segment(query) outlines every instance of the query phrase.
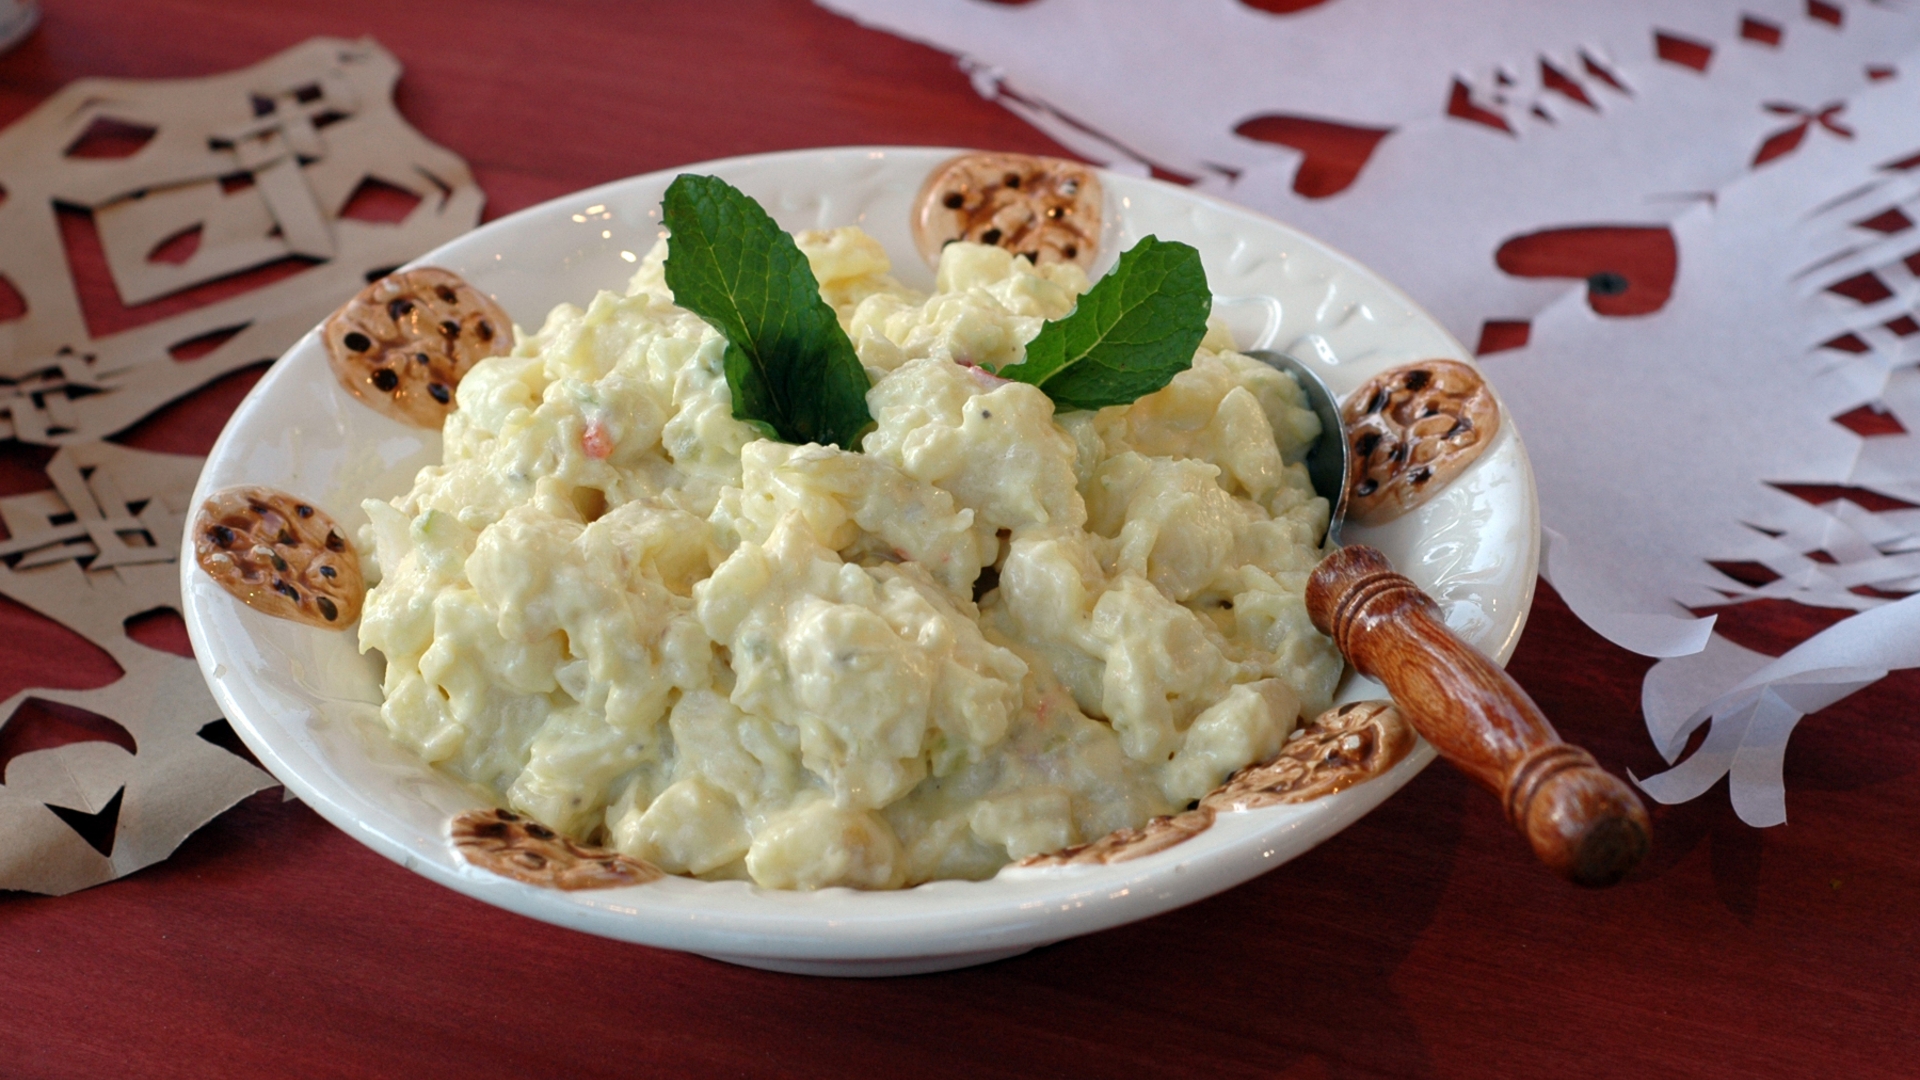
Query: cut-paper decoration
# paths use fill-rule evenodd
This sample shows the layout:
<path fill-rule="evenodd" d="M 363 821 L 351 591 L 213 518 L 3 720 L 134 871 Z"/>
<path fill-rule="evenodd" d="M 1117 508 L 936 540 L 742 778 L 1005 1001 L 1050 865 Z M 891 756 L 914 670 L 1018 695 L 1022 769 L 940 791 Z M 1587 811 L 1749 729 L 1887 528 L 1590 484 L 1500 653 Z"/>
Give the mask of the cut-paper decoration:
<path fill-rule="evenodd" d="M 1632 76 L 1633 97 L 1595 88 L 1604 110 L 1565 109 L 1525 140 L 1431 119 L 1405 124 L 1379 145 L 1356 183 L 1331 199 L 1304 199 L 1292 191 L 1287 163 L 1247 166 L 1220 193 L 1289 222 L 1349 252 L 1404 287 L 1463 341 L 1472 343 L 1487 320 L 1530 321 L 1564 292 L 1564 285 L 1510 273 L 1499 256 L 1517 241 L 1548 231 L 1596 226 L 1660 227 L 1754 168 L 1755 150 L 1804 122 L 1813 131 L 1789 148 L 1782 139 L 1760 169 L 1776 168 L 1797 156 L 1848 139 L 1820 122 L 1819 117 L 1851 131 L 1850 118 L 1826 104 L 1868 86 L 1857 58 L 1920 46 L 1920 14 L 1874 10 L 1879 37 L 1850 30 L 1857 57 L 1835 59 L 1833 33 L 1789 35 L 1778 49 L 1729 43 L 1708 73 L 1649 60 L 1646 51 L 1622 56 L 1620 70 Z M 1787 116 L 1768 108 L 1791 102 L 1815 102 Z"/>
<path fill-rule="evenodd" d="M 44 467 L 50 488 L 0 498 L 0 593 L 70 627 L 106 651 L 124 675 L 99 690 L 28 689 L 0 706 L 0 728 L 15 720 L 30 700 L 77 707 L 118 725 L 132 742 L 84 741 L 16 754 L 0 779 L 0 887 L 63 895 L 166 858 L 189 833 L 246 795 L 272 785 L 271 777 L 203 736 L 220 716 L 195 663 L 143 646 L 128 634 L 131 622 L 179 606 L 179 551 L 200 459 L 134 450 L 101 440 L 221 375 L 280 354 L 365 282 L 472 227 L 483 202 L 464 162 L 407 127 L 391 101 L 400 65 L 375 43 L 316 38 L 244 71 L 193 81 L 82 80 L 0 134 L 0 439 L 59 446 Z M 89 269 L 106 275 L 110 300 L 80 284 Z M 191 307 L 202 288 L 223 298 Z"/>
<path fill-rule="evenodd" d="M 83 741 L 19 754 L 6 763 L 0 798 L 0 888 L 61 895 L 108 881 L 167 858 L 189 834 L 246 796 L 276 784 L 270 775 L 200 735 L 201 729 L 221 717 L 195 662 L 135 646 L 143 655 L 122 654 L 123 678 L 98 690 L 29 689 L 0 704 L 0 729 L 31 699 L 76 707 L 116 722 L 134 741 L 132 752 L 110 741 Z"/>
<path fill-rule="evenodd" d="M 1556 543 L 1548 576 L 1606 583 L 1565 597 L 1578 615 L 1619 644 L 1643 653 L 1671 655 L 1672 641 L 1662 622 L 1640 619 L 1651 638 L 1626 632 L 1618 616 L 1687 616 L 1683 607 L 1715 606 L 1752 590 L 1715 569 L 1707 560 L 1775 564 L 1798 555 L 1779 537 L 1814 527 L 1828 515 L 1768 483 L 1842 484 L 1858 453 L 1862 438 L 1831 421 L 1842 398 L 1818 393 L 1809 356 L 1794 346 L 1793 291 L 1784 269 L 1768 275 L 1774 246 L 1770 230 L 1717 227 L 1748 212 L 1744 196 L 1722 192 L 1717 209 L 1702 204 L 1672 225 L 1685 278 L 1661 313 L 1645 318 L 1608 318 L 1591 309 L 1584 289 L 1568 293 L 1533 319 L 1527 346 L 1481 358 L 1526 441 L 1536 474 L 1543 523 L 1574 543 Z M 1757 226 L 1773 220 L 1763 208 L 1749 219 Z"/>
<path fill-rule="evenodd" d="M 1635 781 L 1656 800 L 1672 804 L 1697 797 L 1729 774 L 1732 804 L 1743 821 L 1759 827 L 1787 821 L 1782 770 L 1787 740 L 1798 721 L 1897 670 L 1920 666 L 1920 593 L 1898 602 L 1845 619 L 1773 660 L 1715 636 L 1703 653 L 1657 663 L 1643 687 L 1643 709 L 1651 733 L 1669 764 L 1677 758 L 1691 734 L 1710 719 L 1713 725 L 1702 745 L 1672 770 Z"/>
<path fill-rule="evenodd" d="M 833 10 L 958 53 L 976 88 L 1091 160 L 1182 179 L 1283 220 L 1346 250 L 1406 289 L 1463 341 L 1474 343 L 1487 322 L 1525 323 L 1565 291 L 1558 283 L 1502 273 L 1494 255 L 1508 241 L 1544 230 L 1591 225 L 1661 225 L 1750 168 L 1757 146 L 1804 117 L 1768 111 L 1769 104 L 1811 110 L 1822 137 L 1806 136 L 1799 150 L 1839 136 L 1817 122 L 1822 111 L 1867 84 L 1866 70 L 1920 46 L 1920 13 L 1856 4 L 1840 29 L 1788 2 L 1661 4 L 1648 0 L 1604 5 L 1353 0 L 1279 17 L 1231 6 L 1171 7 L 1135 0 L 1055 0 L 1020 8 L 914 0 L 820 0 Z M 1369 145 L 1319 140 L 1313 129 L 1295 124 L 1287 139 L 1263 138 L 1241 127 L 1266 115 L 1390 133 Z M 1784 30 L 1772 44 L 1742 36 L 1743 20 L 1757 18 Z"/>
<path fill-rule="evenodd" d="M 0 888 L 60 895 L 119 877 L 167 857 L 187 835 L 244 796 L 274 784 L 270 776 L 198 734 L 221 716 L 195 663 L 144 646 L 128 636 L 128 621 L 156 609 L 180 607 L 178 554 L 201 459 L 140 451 L 105 442 L 64 446 L 44 466 L 53 488 L 0 498 L 0 520 L 8 535 L 0 544 L 0 592 L 71 627 L 108 653 L 125 674 L 115 683 L 97 690 L 28 689 L 0 705 L 2 729 L 30 698 L 78 707 L 120 724 L 135 743 L 133 750 L 93 740 L 20 754 L 7 763 L 0 785 Z M 82 830 L 108 839 L 103 851 Z"/>
<path fill-rule="evenodd" d="M 16 296 L 20 312 L 10 319 L 0 310 L 0 437 L 47 445 L 92 441 L 123 430 L 161 405 L 241 367 L 274 357 L 373 277 L 473 227 L 483 203 L 465 162 L 408 127 L 391 100 L 400 65 L 376 42 L 316 38 L 248 69 L 203 79 L 152 81 L 89 79 L 70 84 L 0 136 L 0 309 Z M 126 328 L 91 333 L 64 235 L 77 229 L 96 236 Z M 158 300 L 263 267 L 278 269 L 269 283 L 181 313 L 141 320 L 142 308 Z M 370 180 L 415 198 L 412 211 L 396 222 L 343 213 Z M 188 359 L 181 353 L 221 332 L 229 336 Z"/>
<path fill-rule="evenodd" d="M 1858 137 L 1757 171 L 1684 214 L 1673 225 L 1684 280 L 1662 312 L 1645 320 L 1600 317 L 1574 292 L 1532 319 L 1528 346 L 1486 358 L 1487 367 L 1528 439 L 1541 491 L 1543 521 L 1578 544 L 1565 560 L 1611 584 L 1594 592 L 1611 614 L 1682 614 L 1675 604 L 1698 608 L 1761 596 L 1863 610 L 1920 585 L 1920 511 L 1868 512 L 1852 500 L 1814 507 L 1773 484 L 1846 485 L 1920 502 L 1920 446 L 1907 431 L 1920 429 L 1920 352 L 1886 324 L 1915 309 L 1920 287 L 1901 256 L 1919 244 L 1856 223 L 1889 221 L 1888 211 L 1916 192 L 1910 172 L 1884 165 L 1920 148 L 1909 118 L 1920 108 L 1920 85 L 1895 80 L 1876 84 L 1851 103 Z M 1832 420 L 1867 405 L 1892 414 L 1906 431 L 1862 437 Z M 1777 576 L 1763 585 L 1736 581 L 1709 563 L 1758 563 Z M 1895 281 L 1881 295 L 1856 283 L 1863 274 Z M 1660 655 L 1653 643 L 1609 634 L 1629 648 Z M 1598 626 L 1599 610 L 1571 599 L 1576 611 Z M 1858 350 L 1831 346 L 1844 333 L 1861 342 Z"/>
<path fill-rule="evenodd" d="M 0 593 L 63 623 L 105 650 L 123 669 L 141 661 L 148 650 L 127 638 L 125 623 L 130 617 L 162 607 L 178 608 L 181 537 L 202 459 L 135 450 L 106 442 L 62 447 L 44 467 L 53 488 L 0 498 L 0 519 L 8 535 L 0 544 Z"/>
<path fill-rule="evenodd" d="M 1616 57 L 1631 51 L 1655 23 L 1701 37 L 1737 21 L 1741 5 L 1720 1 L 1679 6 L 1643 0 L 1606 4 L 1541 3 L 1529 0 L 1345 0 L 1276 17 L 1243 4 L 1167 5 L 1147 0 L 1053 0 L 1017 7 L 921 0 L 820 0 L 823 6 L 860 21 L 958 54 L 988 81 L 1018 95 L 1005 103 L 1075 149 L 1103 161 L 1115 147 L 1097 147 L 1103 134 L 1131 146 L 1141 161 L 1190 175 L 1205 175 L 1213 164 L 1242 167 L 1288 155 L 1267 151 L 1233 133 L 1238 122 L 1263 113 L 1280 112 L 1378 129 L 1439 115 L 1459 95 L 1487 114 L 1486 127 L 1524 132 L 1539 126 L 1530 118 L 1536 105 L 1553 115 L 1625 93 L 1631 81 L 1616 71 Z M 1788 8 L 1781 0 L 1746 7 Z M 1588 88 L 1597 80 L 1608 92 L 1599 96 Z"/>
<path fill-rule="evenodd" d="M 1621 610 L 1613 601 L 1614 585 L 1606 575 L 1608 567 L 1575 553 L 1575 544 L 1548 524 L 1542 527 L 1543 550 L 1539 573 L 1588 625 L 1610 641 L 1641 654 L 1662 657 L 1680 657 L 1695 654 L 1707 646 L 1717 616 L 1694 618 L 1656 602 L 1645 604 L 1649 608 L 1666 610 Z"/>
<path fill-rule="evenodd" d="M 1640 781 L 1651 796 L 1666 803 L 1695 797 L 1726 775 L 1736 813 L 1752 825 L 1775 825 L 1787 819 L 1781 761 L 1797 720 L 1898 669 L 1920 665 L 1920 585 L 1920 492 L 1920 352 L 1908 342 L 1920 328 L 1920 278 L 1913 225 L 1920 154 L 1920 84 L 1891 80 L 1875 83 L 1847 103 L 1852 136 L 1754 171 L 1674 222 L 1684 280 L 1663 312 L 1645 319 L 1605 319 L 1570 294 L 1533 320 L 1530 345 L 1485 361 L 1529 443 L 1550 538 L 1545 570 L 1577 615 L 1618 644 L 1665 659 L 1648 676 L 1643 703 L 1650 734 L 1670 762 L 1702 723 L 1713 724 L 1702 744 L 1672 770 Z M 1714 637 L 1698 655 L 1683 655 L 1686 607 L 1711 607 L 1760 596 L 1860 611 L 1773 661 Z M 1851 487 L 1869 494 L 1814 506 L 1773 486 L 1796 483 Z M 1860 435 L 1834 418 L 1864 413 L 1891 419 L 1875 434 Z M 1758 564 L 1771 580 L 1735 580 L 1712 564 Z"/>

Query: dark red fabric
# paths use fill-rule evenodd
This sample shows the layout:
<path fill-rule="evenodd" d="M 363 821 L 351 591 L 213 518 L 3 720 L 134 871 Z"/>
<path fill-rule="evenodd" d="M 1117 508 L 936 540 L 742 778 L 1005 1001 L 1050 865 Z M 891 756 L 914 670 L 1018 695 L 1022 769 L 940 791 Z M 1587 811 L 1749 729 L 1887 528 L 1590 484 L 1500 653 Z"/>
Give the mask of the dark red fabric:
<path fill-rule="evenodd" d="M 1395 1077 L 1438 1076 L 1912 1077 L 1920 1011 L 1908 991 L 1920 954 L 1920 778 L 1915 675 L 1898 674 L 1802 724 L 1786 760 L 1791 825 L 1757 832 L 1734 819 L 1722 786 L 1692 804 L 1655 810 L 1656 844 L 1647 865 L 1611 892 L 1582 892 L 1540 871 L 1488 796 L 1437 766 L 1347 833 L 1253 883 L 1175 913 L 970 971 L 891 980 L 831 981 L 764 973 L 566 932 L 469 901 L 385 861 L 274 791 L 255 796 L 190 839 L 170 862 L 66 899 L 0 893 L 0 1077 L 991 1076 Z M 1011 115 L 977 97 L 949 57 L 848 23 L 803 2 L 684 3 L 48 0 L 44 28 L 0 63 L 0 122 L 12 121 L 71 78 L 186 76 L 235 69 L 314 34 L 374 35 L 405 63 L 400 105 L 417 127 L 472 162 L 495 216 L 592 183 L 732 153 L 851 143 L 964 144 L 1032 152 L 1058 149 Z M 1609 768 L 1662 769 L 1637 716 L 1640 678 L 1648 664 L 1587 632 L 1544 587 L 1512 669 L 1569 738 L 1587 744 Z M 72 634 L 0 600 L 0 696 L 28 685 L 99 686 L 115 677 L 112 662 Z M 128 440 L 155 449 L 201 452 L 254 375 L 242 374 L 139 427 Z M 1777 652 L 1838 615 L 1774 603 L 1732 610 L 1723 624 L 1742 644 Z M 44 452 L 0 447 L 0 493 L 35 489 Z"/>

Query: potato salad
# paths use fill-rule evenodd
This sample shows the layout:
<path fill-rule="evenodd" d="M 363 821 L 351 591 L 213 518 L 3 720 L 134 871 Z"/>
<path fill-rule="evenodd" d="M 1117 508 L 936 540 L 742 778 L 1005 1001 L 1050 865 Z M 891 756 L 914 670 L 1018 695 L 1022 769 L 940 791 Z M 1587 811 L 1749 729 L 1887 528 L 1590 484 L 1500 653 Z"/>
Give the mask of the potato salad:
<path fill-rule="evenodd" d="M 944 248 L 931 296 L 901 286 L 878 242 L 853 227 L 795 236 L 873 383 L 866 402 L 876 424 L 856 450 L 772 441 L 733 416 L 720 333 L 676 304 L 664 278 L 665 242 L 644 260 L 627 290 L 556 308 L 539 330 L 467 372 L 445 426 L 444 463 L 423 469 L 405 497 L 365 503 L 379 583 L 367 596 L 359 641 L 385 657 L 383 720 L 400 743 L 504 805 L 584 842 L 602 844 L 675 873 L 783 888 L 896 888 L 938 878 L 988 878 L 1004 865 L 1183 809 L 1241 767 L 1273 756 L 1299 720 L 1328 707 L 1342 659 L 1309 622 L 1301 596 L 1329 513 L 1297 461 L 1320 428 L 1291 379 L 1234 351 L 1226 329 L 1214 323 L 1184 373 L 1131 405 L 1062 413 L 1040 388 L 989 373 L 1018 362 L 1044 321 L 1067 315 L 1089 282 L 1072 262 L 1040 267 L 998 248 L 957 241 Z"/>

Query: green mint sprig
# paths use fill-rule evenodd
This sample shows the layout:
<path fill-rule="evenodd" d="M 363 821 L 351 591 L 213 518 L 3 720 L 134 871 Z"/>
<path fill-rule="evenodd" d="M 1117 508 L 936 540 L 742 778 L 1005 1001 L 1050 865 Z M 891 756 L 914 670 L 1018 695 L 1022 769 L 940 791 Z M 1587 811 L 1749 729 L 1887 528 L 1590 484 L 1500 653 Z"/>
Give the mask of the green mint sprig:
<path fill-rule="evenodd" d="M 678 304 L 709 322 L 727 339 L 724 366 L 735 416 L 768 437 L 792 443 L 817 442 L 857 451 L 864 432 L 874 424 L 864 399 L 872 383 L 797 245 L 753 199 L 718 178 L 688 174 L 677 177 L 667 190 L 662 215 L 670 231 L 664 277 Z M 1211 295 L 1198 253 L 1193 247 L 1148 235 L 1122 255 L 1114 269 L 1091 288 L 1066 317 L 1046 323 L 1027 347 L 1024 362 L 999 369 L 999 376 L 1037 386 L 1062 408 L 1091 410 L 1126 404 L 1160 389 L 1190 366 L 1210 314 Z"/>
<path fill-rule="evenodd" d="M 795 444 L 814 442 L 855 450 L 873 421 L 864 401 L 871 381 L 831 307 L 824 300 L 805 256 L 756 201 L 718 178 L 683 173 L 666 191 L 662 215 L 670 232 L 664 273 L 676 303 L 712 324 L 727 340 L 723 366 L 732 396 L 734 417 L 752 424 L 766 436 Z"/>
<path fill-rule="evenodd" d="M 1047 322 L 1028 345 L 1024 362 L 997 371 L 998 376 L 1035 385 L 1063 408 L 1091 410 L 1130 403 L 1162 388 L 1190 366 L 1196 349 L 1206 332 L 1212 297 L 1198 252 L 1188 244 L 1161 241 L 1149 234 L 1122 255 L 1114 268 L 1082 296 L 1074 310 L 1061 319 Z"/>

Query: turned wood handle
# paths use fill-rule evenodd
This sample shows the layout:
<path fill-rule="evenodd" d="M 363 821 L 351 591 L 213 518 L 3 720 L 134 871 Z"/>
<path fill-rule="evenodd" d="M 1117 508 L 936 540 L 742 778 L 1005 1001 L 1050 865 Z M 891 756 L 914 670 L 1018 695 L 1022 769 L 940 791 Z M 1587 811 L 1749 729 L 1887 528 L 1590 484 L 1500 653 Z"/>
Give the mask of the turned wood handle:
<path fill-rule="evenodd" d="M 1526 835 L 1540 859 L 1557 872 L 1583 886 L 1609 886 L 1625 875 L 1648 850 L 1650 829 L 1644 806 L 1624 781 L 1600 768 L 1588 751 L 1563 742 L 1530 697 L 1504 671 L 1445 627 L 1437 605 L 1375 549 L 1356 544 L 1335 550 L 1311 573 L 1306 590 L 1306 607 L 1315 626 L 1330 636 L 1356 670 L 1383 683 L 1408 721 L 1445 758 L 1502 799 L 1509 820 Z"/>

